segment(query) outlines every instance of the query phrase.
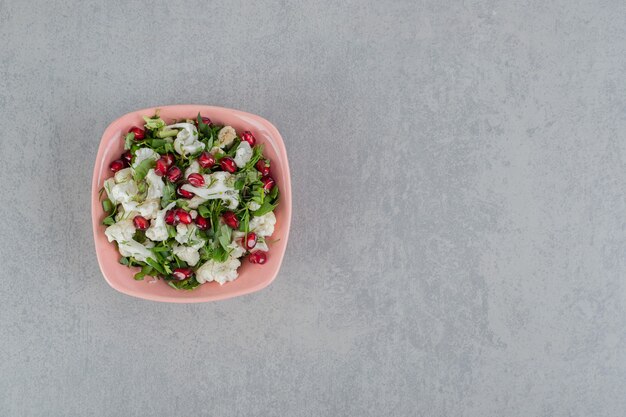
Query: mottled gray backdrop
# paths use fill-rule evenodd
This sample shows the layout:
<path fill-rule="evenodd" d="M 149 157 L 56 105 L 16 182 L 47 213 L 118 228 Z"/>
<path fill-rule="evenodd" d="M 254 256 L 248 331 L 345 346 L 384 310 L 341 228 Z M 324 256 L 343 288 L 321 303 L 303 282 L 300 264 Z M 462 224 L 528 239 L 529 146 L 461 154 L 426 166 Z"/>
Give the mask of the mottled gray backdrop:
<path fill-rule="evenodd" d="M 626 7 L 625 1 L 398 1 L 302 2 L 274 1 L 184 2 L 64 1 L 0 1 L 0 274 L 0 416 L 582 416 L 622 416 L 626 415 Z M 261 292 L 229 301 L 198 305 L 169 305 L 134 299 L 112 290 L 100 276 L 92 239 L 89 192 L 94 158 L 102 131 L 114 118 L 138 108 L 175 103 L 201 103 L 237 108 L 267 117 L 283 134 L 290 159 L 294 198 L 293 227 L 284 265 L 274 284 Z"/>

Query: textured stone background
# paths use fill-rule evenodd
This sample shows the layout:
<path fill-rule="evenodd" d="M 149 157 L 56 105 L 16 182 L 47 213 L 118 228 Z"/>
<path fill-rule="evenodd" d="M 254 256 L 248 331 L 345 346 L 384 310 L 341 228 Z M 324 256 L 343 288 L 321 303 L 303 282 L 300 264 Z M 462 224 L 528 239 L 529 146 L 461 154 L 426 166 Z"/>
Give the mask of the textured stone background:
<path fill-rule="evenodd" d="M 0 252 L 0 416 L 623 416 L 626 411 L 626 166 L 626 4 L 622 1 L 407 1 L 331 2 L 241 1 L 217 3 L 171 1 L 164 7 L 148 2 L 21 2 L 0 0 L 0 235 L 4 240 Z M 238 108 L 267 117 L 282 131 L 291 160 L 294 198 L 293 230 L 284 265 L 274 284 L 262 292 L 230 301 L 200 305 L 168 305 L 133 299 L 108 288 L 97 267 L 90 226 L 89 188 L 95 154 L 102 130 L 115 118 L 136 108 L 174 103 L 203 103 Z"/>

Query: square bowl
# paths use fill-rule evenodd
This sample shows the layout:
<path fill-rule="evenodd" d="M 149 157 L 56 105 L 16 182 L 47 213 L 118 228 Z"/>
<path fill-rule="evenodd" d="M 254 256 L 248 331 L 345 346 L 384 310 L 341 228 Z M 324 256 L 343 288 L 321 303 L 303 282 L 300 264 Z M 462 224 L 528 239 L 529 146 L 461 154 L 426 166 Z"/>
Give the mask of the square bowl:
<path fill-rule="evenodd" d="M 156 301 L 182 303 L 205 302 L 230 298 L 258 291 L 271 283 L 278 273 L 285 253 L 290 227 L 292 203 L 289 166 L 285 147 L 281 136 L 276 128 L 268 121 L 262 117 L 237 110 L 205 105 L 172 105 L 138 110 L 127 114 L 114 121 L 106 128 L 100 143 L 94 169 L 92 183 L 92 221 L 97 259 L 104 277 L 111 287 L 125 294 L 140 298 Z M 160 109 L 160 117 L 168 123 L 176 119 L 196 119 L 198 112 L 220 125 L 231 125 L 239 133 L 245 130 L 251 131 L 259 143 L 264 145 L 264 156 L 271 160 L 272 175 L 280 190 L 280 203 L 274 212 L 277 220 L 274 232 L 270 239 L 275 243 L 269 244 L 268 260 L 263 266 L 242 262 L 237 280 L 221 285 L 215 282 L 205 283 L 191 291 L 173 289 L 163 280 L 145 279 L 141 281 L 134 280 L 133 276 L 140 268 L 130 268 L 119 263 L 120 255 L 114 243 L 109 243 L 104 233 L 106 227 L 102 224 L 105 214 L 100 203 L 99 194 L 105 180 L 112 176 L 108 166 L 113 160 L 118 159 L 123 150 L 123 137 L 131 126 L 144 126 L 143 115 L 152 116 L 157 108 Z"/>

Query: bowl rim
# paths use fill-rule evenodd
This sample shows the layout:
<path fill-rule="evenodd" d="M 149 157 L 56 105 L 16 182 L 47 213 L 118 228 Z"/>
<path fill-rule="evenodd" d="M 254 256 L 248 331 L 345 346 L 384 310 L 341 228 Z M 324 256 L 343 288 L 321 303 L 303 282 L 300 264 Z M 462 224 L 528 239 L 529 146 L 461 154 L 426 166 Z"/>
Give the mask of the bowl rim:
<path fill-rule="evenodd" d="M 172 105 L 153 106 L 126 113 L 113 120 L 105 129 L 100 140 L 94 164 L 91 192 L 91 210 L 93 237 L 98 264 L 105 281 L 114 289 L 121 293 L 138 298 L 153 301 L 175 303 L 197 303 L 224 300 L 252 293 L 260 290 L 271 284 L 279 273 L 287 249 L 292 213 L 291 182 L 289 164 L 285 144 L 277 128 L 266 119 L 258 115 L 231 108 L 201 104 L 176 104 Z M 98 219 L 101 214 L 98 182 L 105 151 L 108 143 L 107 138 L 111 137 L 114 131 L 127 124 L 127 118 L 137 115 L 141 116 L 152 113 L 157 109 L 163 112 L 172 111 L 181 113 L 190 112 L 207 112 L 216 111 L 232 113 L 244 118 L 251 118 L 263 124 L 268 130 L 279 155 L 283 173 L 283 179 L 282 190 L 288 190 L 285 201 L 280 201 L 286 213 L 286 220 L 280 225 L 283 232 L 284 249 L 279 253 L 277 266 L 269 278 L 251 286 L 229 293 L 209 294 L 193 298 L 181 297 L 179 292 L 172 290 L 172 295 L 164 295 L 147 293 L 143 291 L 119 286 L 114 280 L 110 279 L 105 270 L 105 263 L 98 250 L 99 245 L 97 239 L 100 223 Z"/>

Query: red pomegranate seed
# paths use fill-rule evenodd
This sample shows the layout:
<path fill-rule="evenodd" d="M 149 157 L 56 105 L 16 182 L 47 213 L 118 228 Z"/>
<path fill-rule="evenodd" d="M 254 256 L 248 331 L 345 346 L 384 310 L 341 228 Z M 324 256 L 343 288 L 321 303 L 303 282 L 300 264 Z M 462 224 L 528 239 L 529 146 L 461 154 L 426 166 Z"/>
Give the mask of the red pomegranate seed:
<path fill-rule="evenodd" d="M 268 176 L 270 172 L 270 167 L 266 160 L 262 159 L 257 162 L 256 167 L 263 177 Z"/>
<path fill-rule="evenodd" d="M 202 168 L 208 168 L 212 167 L 215 163 L 215 159 L 213 155 L 205 151 L 201 153 L 197 160 L 199 164 Z"/>
<path fill-rule="evenodd" d="M 134 133 L 134 139 L 138 141 L 144 139 L 145 135 L 145 131 L 138 127 L 134 126 L 129 129 L 128 133 Z"/>
<path fill-rule="evenodd" d="M 253 232 L 249 232 L 242 240 L 242 245 L 245 249 L 250 250 L 254 248 L 257 242 L 257 237 L 255 233 Z"/>
<path fill-rule="evenodd" d="M 233 158 L 229 157 L 225 157 L 220 160 L 220 165 L 223 170 L 232 173 L 236 172 L 237 168 L 236 164 Z"/>
<path fill-rule="evenodd" d="M 263 189 L 264 189 L 266 193 L 270 191 L 275 186 L 275 182 L 273 178 L 269 176 L 265 176 L 267 177 L 263 177 L 261 180 L 263 184 Z"/>
<path fill-rule="evenodd" d="M 207 230 L 210 226 L 210 221 L 206 218 L 199 215 L 198 215 L 195 220 L 196 226 L 197 224 L 198 229 L 203 230 Z"/>
<path fill-rule="evenodd" d="M 132 160 L 132 153 L 129 151 L 131 150 L 128 150 L 122 154 L 120 159 L 124 160 L 125 161 L 127 166 L 131 164 Z"/>
<path fill-rule="evenodd" d="M 207 125 L 212 125 L 212 124 L 211 120 L 207 117 L 201 117 L 202 123 L 206 124 Z M 197 124 L 197 121 L 196 122 Z"/>
<path fill-rule="evenodd" d="M 239 221 L 236 216 L 232 211 L 226 211 L 222 216 L 225 223 L 230 227 L 236 230 L 239 226 Z"/>
<path fill-rule="evenodd" d="M 166 176 L 168 180 L 169 181 L 173 183 L 177 181 L 182 177 L 182 173 L 181 169 L 176 166 L 171 166 L 167 171 Z"/>
<path fill-rule="evenodd" d="M 168 167 L 166 161 L 162 158 L 161 158 L 156 161 L 156 164 L 154 169 L 155 173 L 159 176 L 161 176 L 165 175 L 168 169 Z"/>
<path fill-rule="evenodd" d="M 243 135 L 242 136 L 242 140 L 247 142 L 249 143 L 251 147 L 255 145 L 256 140 L 253 134 L 249 131 L 244 131 Z"/>
<path fill-rule="evenodd" d="M 125 167 L 125 163 L 123 160 L 119 159 L 118 160 L 114 160 L 110 165 L 110 170 L 113 172 L 117 172 L 124 168 Z"/>
<path fill-rule="evenodd" d="M 190 213 L 189 213 L 182 209 L 178 209 L 176 213 L 176 215 L 181 223 L 185 224 L 187 225 L 192 223 L 193 221 L 192 217 L 191 217 Z"/>
<path fill-rule="evenodd" d="M 133 222 L 136 228 L 143 231 L 143 230 L 147 230 L 151 222 L 144 217 L 140 216 L 136 216 L 135 218 L 134 216 Z"/>
<path fill-rule="evenodd" d="M 175 279 L 181 281 L 189 278 L 193 274 L 193 270 L 190 268 L 177 268 L 173 271 L 172 275 Z"/>
<path fill-rule="evenodd" d="M 168 168 L 174 163 L 175 159 L 173 155 L 168 153 L 169 154 L 166 154 L 162 155 L 161 160 L 162 158 L 165 162 Z"/>
<path fill-rule="evenodd" d="M 183 189 L 180 187 L 178 187 L 177 192 L 178 195 L 186 199 L 190 199 L 193 198 L 194 194 L 193 193 Z"/>
<path fill-rule="evenodd" d="M 196 187 L 200 187 L 204 185 L 205 183 L 204 179 L 202 175 L 197 173 L 193 173 L 189 175 L 187 179 L 190 184 Z"/>
<path fill-rule="evenodd" d="M 266 253 L 261 251 L 257 251 L 249 255 L 248 259 L 250 263 L 257 264 L 261 264 L 261 265 L 265 263 L 267 259 L 267 257 Z"/>
<path fill-rule="evenodd" d="M 176 215 L 176 211 L 174 210 L 168 210 L 165 215 L 164 219 L 166 224 L 172 225 L 176 225 L 178 220 Z"/>

